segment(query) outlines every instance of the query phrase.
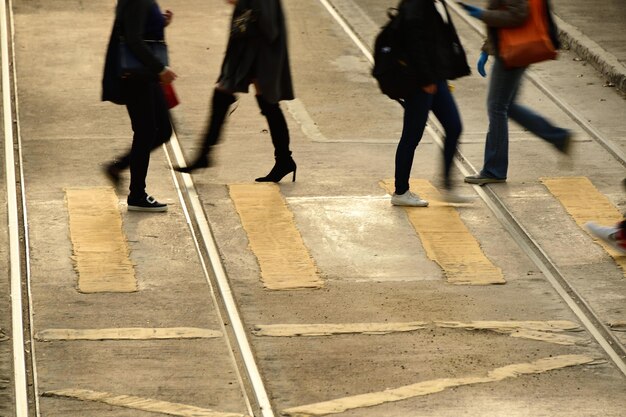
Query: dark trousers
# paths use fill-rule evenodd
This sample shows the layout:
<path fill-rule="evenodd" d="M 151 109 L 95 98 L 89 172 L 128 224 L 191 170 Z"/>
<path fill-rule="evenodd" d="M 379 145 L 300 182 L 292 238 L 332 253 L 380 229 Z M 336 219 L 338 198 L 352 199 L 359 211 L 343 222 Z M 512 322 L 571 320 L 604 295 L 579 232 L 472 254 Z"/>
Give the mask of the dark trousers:
<path fill-rule="evenodd" d="M 132 129 L 134 133 L 131 149 L 114 164 L 121 169 L 130 167 L 130 196 L 141 197 L 145 194 L 146 180 L 151 151 L 170 140 L 172 132 L 168 107 L 160 84 L 156 80 L 126 79 L 124 83 L 124 92 L 126 100 L 126 107 L 131 121 Z"/>
<path fill-rule="evenodd" d="M 426 124 L 428 115 L 431 110 L 443 127 L 445 132 L 444 153 L 444 178 L 446 186 L 450 186 L 449 179 L 449 172 L 457 148 L 458 140 L 462 131 L 462 124 L 457 107 L 447 85 L 447 80 L 437 82 L 437 93 L 429 94 L 420 89 L 410 97 L 405 100 L 404 121 L 402 135 L 396 151 L 395 164 L 395 194 L 404 194 L 409 188 L 409 179 L 415 151 L 422 137 Z"/>

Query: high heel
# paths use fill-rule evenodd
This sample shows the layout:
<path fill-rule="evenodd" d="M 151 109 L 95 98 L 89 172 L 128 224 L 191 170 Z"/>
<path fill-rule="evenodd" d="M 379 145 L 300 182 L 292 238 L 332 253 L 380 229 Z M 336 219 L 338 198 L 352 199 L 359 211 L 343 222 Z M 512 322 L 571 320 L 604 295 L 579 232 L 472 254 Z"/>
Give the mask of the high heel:
<path fill-rule="evenodd" d="M 195 161 L 191 164 L 187 166 L 183 167 L 177 166 L 173 168 L 175 171 L 183 173 L 191 173 L 197 169 L 206 168 L 211 165 L 208 155 L 204 154 L 198 156 Z"/>
<path fill-rule="evenodd" d="M 281 181 L 284 177 L 290 173 L 293 173 L 292 178 L 292 182 L 295 182 L 296 176 L 297 166 L 295 162 L 290 156 L 286 158 L 277 158 L 274 166 L 270 172 L 264 177 L 260 177 L 255 179 L 256 182 L 273 182 L 277 183 Z"/>

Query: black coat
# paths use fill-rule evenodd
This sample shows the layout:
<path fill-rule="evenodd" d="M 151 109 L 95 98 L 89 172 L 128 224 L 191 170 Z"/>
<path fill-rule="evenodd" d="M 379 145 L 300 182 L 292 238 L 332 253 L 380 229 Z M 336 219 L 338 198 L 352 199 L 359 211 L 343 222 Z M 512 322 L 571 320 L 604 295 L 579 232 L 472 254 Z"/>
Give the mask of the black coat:
<path fill-rule="evenodd" d="M 151 14 L 159 12 L 155 0 L 120 0 L 117 5 L 115 18 L 108 44 L 102 82 L 102 101 L 109 101 L 119 104 L 124 104 L 124 98 L 122 89 L 120 61 L 120 39 L 123 38 L 128 47 L 139 60 L 146 65 L 150 72 L 144 75 L 158 82 L 158 74 L 164 69 L 164 65 L 157 59 L 146 45 L 145 40 L 164 40 L 163 29 Z"/>
<path fill-rule="evenodd" d="M 418 83 L 421 87 L 438 81 L 455 79 L 470 74 L 470 69 L 468 65 L 466 56 L 447 9 L 448 23 L 446 24 L 436 8 L 433 0 L 403 0 L 399 7 L 402 18 L 401 28 L 405 43 L 404 47 L 408 55 L 409 63 L 416 72 Z"/>
<path fill-rule="evenodd" d="M 228 44 L 218 82 L 224 88 L 233 92 L 247 92 L 252 79 L 256 79 L 260 87 L 263 97 L 268 101 L 273 103 L 283 100 L 290 100 L 294 98 L 287 46 L 287 34 L 284 16 L 280 0 L 239 0 L 233 14 L 233 19 L 245 8 L 251 8 L 256 18 L 255 29 L 252 36 L 241 38 L 230 38 Z"/>

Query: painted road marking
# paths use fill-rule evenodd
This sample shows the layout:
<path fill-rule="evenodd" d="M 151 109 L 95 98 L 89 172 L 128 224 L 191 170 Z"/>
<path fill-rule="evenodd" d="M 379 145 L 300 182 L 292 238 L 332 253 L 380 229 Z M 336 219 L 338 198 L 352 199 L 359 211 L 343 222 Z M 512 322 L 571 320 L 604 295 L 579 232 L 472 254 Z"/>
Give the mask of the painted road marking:
<path fill-rule="evenodd" d="M 323 284 L 313 260 L 305 245 L 299 232 L 296 227 L 293 215 L 281 194 L 279 186 L 275 184 L 229 184 L 230 195 L 241 220 L 243 227 L 247 234 L 250 248 L 257 258 L 260 266 L 262 282 L 266 288 L 276 290 L 283 290 L 309 288 L 321 288 Z"/>
<path fill-rule="evenodd" d="M 464 224 L 455 208 L 444 202 L 443 198 L 436 188 L 427 180 L 414 179 L 410 181 L 410 188 L 431 203 L 428 208 L 405 207 L 410 222 L 420 237 L 428 258 L 440 265 L 449 283 L 467 285 L 477 285 L 504 284 L 505 282 L 501 269 L 497 267 L 486 257 L 479 244 Z M 394 190 L 394 180 L 385 180 L 381 184 L 391 195 Z"/>
<path fill-rule="evenodd" d="M 611 203 L 609 199 L 596 188 L 587 177 L 562 177 L 550 178 L 546 177 L 540 179 L 548 189 L 559 201 L 565 209 L 579 226 L 585 230 L 584 226 L 587 222 L 592 221 L 602 225 L 614 225 L 623 219 L 621 212 Z M 611 247 L 603 242 L 594 238 L 597 243 L 602 246 L 624 272 L 626 275 L 626 258 Z"/>
<path fill-rule="evenodd" d="M 323 402 L 290 408 L 282 411 L 283 415 L 295 417 L 304 416 L 320 416 L 345 412 L 349 410 L 379 405 L 385 403 L 394 402 L 411 398 L 433 394 L 448 389 L 467 385 L 488 383 L 530 374 L 538 374 L 562 368 L 587 364 L 601 363 L 592 357 L 581 355 L 563 355 L 541 359 L 528 363 L 514 364 L 492 370 L 485 376 L 479 376 L 452 378 L 445 378 L 427 381 L 383 391 L 351 396 Z"/>
<path fill-rule="evenodd" d="M 584 344 L 587 340 L 577 336 L 562 334 L 564 332 L 579 332 L 583 330 L 579 325 L 570 321 L 556 320 L 554 321 L 475 321 L 467 322 L 445 321 L 439 321 L 435 322 L 436 327 L 449 328 L 460 328 L 468 330 L 487 330 L 508 335 L 512 337 L 539 341 L 563 345 Z"/>
<path fill-rule="evenodd" d="M 208 329 L 178 327 L 180 328 L 121 328 L 99 329 L 46 329 L 36 333 L 35 338 L 39 341 L 78 340 L 139 340 L 162 339 L 180 339 L 217 338 L 222 337 L 222 332 Z"/>
<path fill-rule="evenodd" d="M 74 399 L 82 401 L 90 401 L 103 403 L 114 406 L 175 416 L 190 417 L 248 417 L 247 415 L 238 413 L 220 412 L 212 410 L 188 405 L 126 395 L 116 395 L 108 393 L 81 389 L 63 389 L 44 392 L 42 395 L 48 397 L 61 397 Z"/>
<path fill-rule="evenodd" d="M 122 221 L 118 206 L 118 199 L 112 187 L 98 187 L 96 188 L 69 188 L 65 189 L 69 218 L 70 235 L 73 247 L 73 256 L 74 266 L 78 276 L 78 291 L 85 293 L 114 292 L 137 292 L 137 283 L 133 264 L 128 256 L 130 252 L 127 240 L 122 229 Z"/>
<path fill-rule="evenodd" d="M 426 329 L 431 327 L 464 329 L 469 330 L 487 330 L 517 338 L 521 338 L 563 345 L 572 345 L 585 343 L 586 339 L 579 337 L 563 334 L 563 332 L 578 332 L 583 330 L 578 324 L 568 321 L 476 321 L 468 322 L 446 321 L 434 321 L 436 322 L 373 323 L 283 324 L 259 324 L 254 326 L 253 335 L 260 337 L 315 337 L 348 334 L 381 335 L 400 332 L 406 332 Z"/>
<path fill-rule="evenodd" d="M 258 336 L 284 337 L 305 336 L 327 336 L 339 334 L 360 334 L 379 335 L 400 332 L 406 332 L 426 328 L 427 322 L 409 322 L 405 323 L 368 323 L 318 324 L 285 324 L 263 325 L 256 325 L 252 333 Z"/>

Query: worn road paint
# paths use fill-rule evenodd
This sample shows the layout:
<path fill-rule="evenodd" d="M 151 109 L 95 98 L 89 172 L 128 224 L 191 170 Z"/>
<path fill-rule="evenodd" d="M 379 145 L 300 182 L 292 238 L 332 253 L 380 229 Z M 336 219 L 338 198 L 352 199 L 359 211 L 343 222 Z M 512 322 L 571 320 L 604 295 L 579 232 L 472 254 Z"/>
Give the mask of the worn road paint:
<path fill-rule="evenodd" d="M 65 189 L 69 218 L 70 235 L 73 247 L 73 259 L 75 269 L 78 275 L 78 291 L 85 293 L 116 292 L 137 292 L 137 283 L 133 264 L 129 258 L 130 251 L 127 240 L 122 230 L 122 221 L 118 206 L 118 199 L 112 187 L 98 187 L 96 188 L 69 188 Z"/>
<path fill-rule="evenodd" d="M 616 321 L 614 322 L 608 323 L 609 327 L 614 331 L 622 332 L 626 332 L 626 321 Z"/>
<path fill-rule="evenodd" d="M 421 208 L 405 207 L 410 222 L 418 233 L 428 257 L 439 265 L 450 283 L 465 285 L 479 285 L 504 284 L 505 282 L 501 269 L 495 266 L 484 254 L 479 244 L 464 224 L 455 208 L 444 202 L 440 193 L 429 181 L 416 179 L 410 181 L 410 189 L 431 203 L 427 208 Z M 382 181 L 381 186 L 391 194 L 394 192 L 394 180 L 389 180 Z"/>
<path fill-rule="evenodd" d="M 187 339 L 210 338 L 217 338 L 222 337 L 222 332 L 207 329 L 195 328 L 113 328 L 109 329 L 48 329 L 37 332 L 35 336 L 36 340 L 41 341 L 72 340 L 139 340 L 162 339 Z"/>
<path fill-rule="evenodd" d="M 456 328 L 463 328 L 473 330 L 480 330 L 484 329 L 493 330 L 499 330 L 503 332 L 507 332 L 519 330 L 527 330 L 553 332 L 574 331 L 582 331 L 582 328 L 577 323 L 564 320 L 550 320 L 548 321 L 472 321 L 468 322 L 450 321 L 439 321 L 435 322 L 437 326 L 441 327 Z"/>
<path fill-rule="evenodd" d="M 261 279 L 266 288 L 276 290 L 283 290 L 307 288 L 321 288 L 323 284 L 313 260 L 296 227 L 293 215 L 281 194 L 277 184 L 234 184 L 229 186 L 230 194 L 248 237 L 250 247 L 258 260 L 261 272 Z"/>
<path fill-rule="evenodd" d="M 548 189 L 559 201 L 565 209 L 578 225 L 584 229 L 585 223 L 592 221 L 602 225 L 609 226 L 614 225 L 623 219 L 621 212 L 611 203 L 609 199 L 596 188 L 587 177 L 560 177 L 550 178 L 546 177 L 540 179 Z M 602 241 L 594 238 L 597 243 L 602 246 L 622 269 L 626 275 L 626 257 Z"/>
<path fill-rule="evenodd" d="M 99 392 L 81 389 L 63 389 L 44 392 L 42 395 L 48 397 L 62 397 L 85 401 L 90 401 L 103 403 L 114 406 L 175 416 L 190 417 L 248 417 L 248 415 L 237 413 L 220 412 L 208 409 L 182 404 L 126 395 L 116 395 L 104 392 Z"/>
<path fill-rule="evenodd" d="M 408 322 L 406 323 L 356 323 L 334 324 L 294 324 L 256 325 L 252 333 L 258 336 L 284 337 L 303 336 L 326 336 L 338 334 L 360 334 L 379 335 L 398 332 L 406 332 L 426 328 L 427 322 Z"/>
<path fill-rule="evenodd" d="M 446 389 L 468 385 L 494 382 L 529 374 L 536 374 L 578 365 L 598 363 L 594 358 L 583 355 L 564 355 L 540 359 L 533 362 L 510 365 L 494 369 L 485 376 L 464 377 L 456 378 L 443 378 L 414 384 L 393 389 L 341 398 L 329 401 L 290 408 L 282 411 L 283 415 L 294 417 L 307 417 L 341 413 L 349 410 L 379 405 L 384 403 L 393 402 L 440 392 Z"/>
<path fill-rule="evenodd" d="M 305 337 L 328 336 L 343 334 L 353 334 L 380 335 L 398 332 L 404 332 L 427 329 L 431 326 L 443 328 L 456 328 L 470 330 L 486 330 L 509 335 L 513 337 L 534 340 L 563 345 L 572 345 L 584 343 L 586 339 L 560 333 L 567 331 L 582 331 L 581 327 L 575 323 L 567 321 L 512 321 L 508 322 L 502 321 L 489 321 L 457 322 L 447 321 L 445 322 L 371 323 L 315 324 L 290 324 L 254 325 L 253 335 L 261 337 Z"/>
<path fill-rule="evenodd" d="M 573 331 L 578 332 L 583 330 L 578 324 L 568 321 L 474 321 L 472 322 L 436 322 L 437 327 L 450 328 L 462 328 L 468 330 L 487 330 L 510 335 L 511 337 L 527 339 L 563 345 L 572 345 L 585 343 L 586 339 L 576 336 L 561 334 L 566 331 Z"/>

